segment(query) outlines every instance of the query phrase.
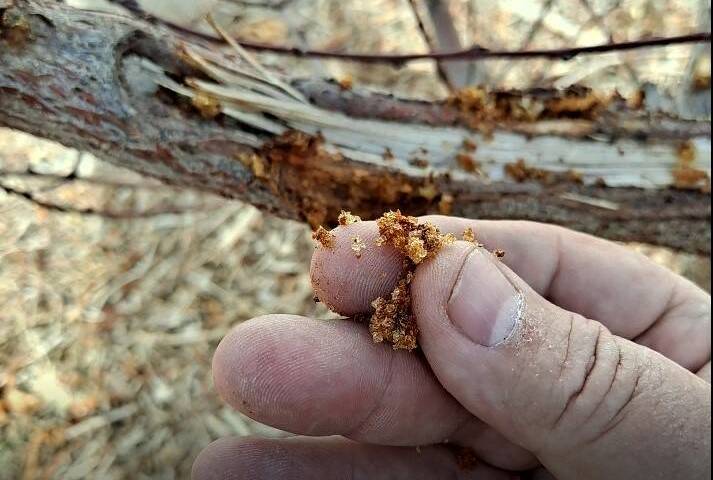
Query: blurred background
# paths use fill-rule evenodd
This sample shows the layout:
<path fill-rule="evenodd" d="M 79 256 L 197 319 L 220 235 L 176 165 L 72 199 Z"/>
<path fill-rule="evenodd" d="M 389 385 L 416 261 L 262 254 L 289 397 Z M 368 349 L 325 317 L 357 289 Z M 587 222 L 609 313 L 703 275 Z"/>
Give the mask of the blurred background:
<path fill-rule="evenodd" d="M 262 313 L 281 312 L 326 317 L 329 313 L 313 302 L 308 273 L 312 244 L 307 226 L 265 215 L 250 206 L 194 191 L 173 188 L 107 164 L 87 154 L 17 132 L 0 129 L 0 478 L 15 479 L 159 479 L 188 478 L 193 457 L 210 441 L 225 435 L 284 435 L 223 406 L 213 391 L 210 369 L 212 351 L 231 326 Z M 358 0 L 223 0 L 216 16 L 238 37 L 268 43 L 335 50 L 396 53 L 477 44 L 493 49 L 550 48 L 710 31 L 710 1 L 691 0 L 508 0 L 450 0 L 444 1 Z M 631 93 L 652 84 L 674 93 L 694 89 L 707 93 L 710 114 L 710 46 L 679 46 L 577 58 L 569 62 L 533 60 L 518 62 L 496 60 L 452 67 L 461 82 L 501 87 L 566 86 L 579 82 L 598 89 Z M 323 76 L 413 97 L 442 98 L 449 92 L 432 62 L 421 62 L 403 68 L 262 56 L 261 61 L 292 76 Z M 710 260 L 644 245 L 631 245 L 665 266 L 688 277 L 710 292 Z M 103 0 L 69 0 L 78 7 L 96 9 L 116 9 Z M 447 12 L 451 24 L 429 25 L 429 10 Z M 60 205 L 68 213 L 42 207 L 41 203 Z M 30 192 L 38 202 L 29 201 L 21 192 Z"/>

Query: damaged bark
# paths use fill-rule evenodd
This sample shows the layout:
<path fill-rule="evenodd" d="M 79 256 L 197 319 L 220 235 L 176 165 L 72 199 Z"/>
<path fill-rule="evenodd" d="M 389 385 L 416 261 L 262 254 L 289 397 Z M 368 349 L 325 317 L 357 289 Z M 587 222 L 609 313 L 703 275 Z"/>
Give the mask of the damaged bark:
<path fill-rule="evenodd" d="M 651 113 L 616 98 L 594 98 L 590 92 L 509 92 L 496 94 L 473 89 L 442 103 L 409 101 L 362 91 L 319 80 L 291 81 L 291 86 L 309 102 L 286 97 L 278 101 L 246 91 L 227 90 L 186 57 L 186 46 L 216 51 L 199 39 L 189 39 L 141 20 L 73 9 L 50 1 L 0 0 L 0 124 L 59 142 L 174 185 L 184 185 L 239 199 L 281 216 L 317 224 L 335 218 L 342 208 L 366 218 L 377 218 L 385 209 L 398 208 L 410 214 L 441 213 L 477 218 L 516 218 L 556 223 L 615 240 L 640 241 L 708 255 L 710 251 L 710 122 Z M 228 63 L 241 64 L 234 54 L 218 52 Z"/>

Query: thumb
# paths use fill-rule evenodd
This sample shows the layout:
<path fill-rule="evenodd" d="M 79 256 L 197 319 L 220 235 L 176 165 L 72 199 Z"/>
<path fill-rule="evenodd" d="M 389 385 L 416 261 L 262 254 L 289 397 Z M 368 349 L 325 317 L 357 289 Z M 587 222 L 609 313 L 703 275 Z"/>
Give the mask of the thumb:
<path fill-rule="evenodd" d="M 535 453 L 544 466 L 558 478 L 710 478 L 710 385 L 660 354 L 610 333 L 601 323 L 561 309 L 540 296 L 490 253 L 465 242 L 458 242 L 418 268 L 412 284 L 413 306 L 421 332 L 421 347 L 440 382 L 461 404 L 512 441 Z"/>

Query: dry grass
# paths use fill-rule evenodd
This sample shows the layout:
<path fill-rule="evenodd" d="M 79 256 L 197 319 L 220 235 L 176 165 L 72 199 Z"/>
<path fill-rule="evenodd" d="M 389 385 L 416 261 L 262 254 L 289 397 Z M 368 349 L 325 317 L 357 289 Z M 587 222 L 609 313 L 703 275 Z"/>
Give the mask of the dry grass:
<path fill-rule="evenodd" d="M 50 214 L 23 200 L 0 195 L 0 306 L 0 389 L 0 470 L 3 478 L 141 478 L 185 478 L 192 459 L 201 447 L 219 436 L 274 433 L 223 406 L 212 391 L 209 367 L 212 351 L 231 326 L 252 316 L 275 311 L 318 315 L 308 277 L 308 262 L 313 248 L 309 230 L 303 225 L 266 217 L 250 206 L 204 198 L 194 193 L 113 192 L 66 187 L 55 195 L 75 204 L 77 196 L 90 196 L 100 205 L 130 195 L 132 205 L 155 202 L 158 195 L 171 196 L 172 204 L 213 201 L 216 205 L 207 212 L 160 216 L 146 220 L 116 221 L 70 214 Z M 4 131 L 0 135 L 6 158 L 26 157 L 31 164 L 39 164 L 38 156 L 54 164 L 75 153 L 29 137 Z M 95 174 L 103 178 L 123 176 L 127 182 L 143 181 L 99 163 Z M 85 157 L 84 165 L 95 162 Z"/>
<path fill-rule="evenodd" d="M 218 341 L 234 324 L 265 312 L 283 312 L 322 316 L 327 313 L 313 303 L 307 268 L 313 246 L 306 226 L 268 217 L 249 206 L 198 193 L 167 188 L 82 155 L 79 174 L 129 184 L 122 187 L 95 186 L 84 181 L 57 188 L 54 181 L 11 180 L 17 187 L 43 188 L 52 199 L 74 205 L 115 210 L 142 210 L 171 207 L 197 210 L 189 213 L 119 221 L 82 215 L 49 213 L 19 198 L 0 194 L 0 478 L 43 478 L 186 478 L 194 455 L 211 440 L 226 435 L 281 435 L 223 406 L 212 390 L 209 360 Z M 287 14 L 264 8 L 248 8 L 233 22 L 232 31 L 258 40 L 367 51 L 409 51 L 425 47 L 404 1 L 343 2 L 292 0 Z M 267 57 L 263 60 L 297 73 L 344 77 L 413 95 L 432 96 L 443 94 L 432 65 L 425 63 L 402 69 L 311 61 L 303 62 Z M 674 14 L 672 2 L 638 1 L 625 2 L 606 17 L 609 27 L 626 36 L 650 32 L 677 34 L 695 22 L 695 2 L 678 2 Z M 480 10 L 473 13 L 470 2 L 453 1 L 461 22 L 472 16 L 473 30 L 460 25 L 464 39 L 494 46 L 516 46 L 527 33 L 532 22 L 498 6 L 500 2 L 479 2 Z M 30 165 L 41 172 L 68 173 L 77 162 L 79 153 L 30 137 L 0 129 L 0 169 L 20 169 Z M 533 46 L 561 43 L 565 26 L 586 24 L 579 0 L 560 3 L 555 16 L 533 35 Z M 709 264 L 691 256 L 640 246 L 652 258 L 689 276 L 710 289 Z M 662 80 L 679 74 L 689 51 L 676 49 L 670 54 L 647 53 L 654 63 L 636 62 L 641 78 Z M 596 82 L 627 82 L 620 59 L 603 63 L 585 79 Z M 484 66 L 492 78 L 516 85 L 524 79 L 521 65 L 510 68 L 493 61 Z M 539 64 L 530 72 L 560 79 L 585 67 L 559 65 L 550 70 Z M 597 42 L 596 26 L 588 26 L 577 36 L 579 44 Z M 607 1 L 592 1 L 599 11 L 608 10 Z"/>

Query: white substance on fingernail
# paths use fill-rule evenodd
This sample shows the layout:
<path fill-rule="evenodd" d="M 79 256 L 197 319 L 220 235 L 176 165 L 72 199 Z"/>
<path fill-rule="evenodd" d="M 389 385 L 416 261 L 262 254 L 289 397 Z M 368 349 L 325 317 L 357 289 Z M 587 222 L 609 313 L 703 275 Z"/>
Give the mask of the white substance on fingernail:
<path fill-rule="evenodd" d="M 489 344 L 492 346 L 496 346 L 510 340 L 516 333 L 524 312 L 525 298 L 521 291 L 519 292 L 503 305 L 498 313 L 497 319 L 491 332 Z"/>

